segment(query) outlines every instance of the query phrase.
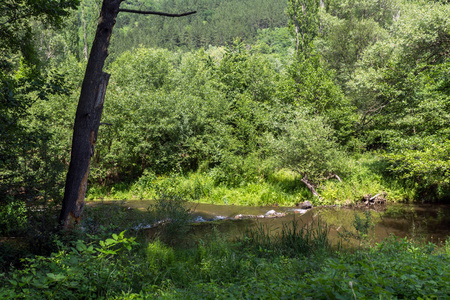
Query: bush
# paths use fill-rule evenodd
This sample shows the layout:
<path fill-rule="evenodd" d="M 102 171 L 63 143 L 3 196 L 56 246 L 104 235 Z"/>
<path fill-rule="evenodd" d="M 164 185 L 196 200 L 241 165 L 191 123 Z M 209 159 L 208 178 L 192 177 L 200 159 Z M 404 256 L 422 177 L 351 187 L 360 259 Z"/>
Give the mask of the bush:
<path fill-rule="evenodd" d="M 44 257 L 38 256 L 26 259 L 24 268 L 20 270 L 15 270 L 6 278 L 0 276 L 0 281 L 3 288 L 0 291 L 0 297 L 7 299 L 17 298 L 26 299 L 46 299 L 50 298 L 69 299 L 89 299 L 106 296 L 112 290 L 125 290 L 130 283 L 129 278 L 130 274 L 124 271 L 124 263 L 130 264 L 117 259 L 119 253 L 130 250 L 136 243 L 134 238 L 126 238 L 123 232 L 118 235 L 113 234 L 111 238 L 101 241 L 97 244 L 87 244 L 80 240 L 75 243 L 73 247 L 62 246 L 61 250 L 57 253 L 53 253 L 50 257 Z"/>
<path fill-rule="evenodd" d="M 4 205 L 0 205 L 0 234 L 6 235 L 19 232 L 23 230 L 27 227 L 27 219 L 28 221 L 27 212 L 27 208 L 24 202 L 18 201 L 10 201 Z"/>

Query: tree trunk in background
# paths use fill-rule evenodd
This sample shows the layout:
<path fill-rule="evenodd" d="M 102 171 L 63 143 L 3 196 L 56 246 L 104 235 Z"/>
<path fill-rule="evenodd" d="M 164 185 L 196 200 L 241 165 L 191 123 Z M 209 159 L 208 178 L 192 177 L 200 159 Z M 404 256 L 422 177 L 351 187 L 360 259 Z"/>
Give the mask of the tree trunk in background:
<path fill-rule="evenodd" d="M 71 160 L 66 180 L 64 197 L 59 221 L 62 228 L 66 229 L 79 222 L 83 210 L 86 190 L 91 158 L 93 156 L 101 117 L 106 89 L 110 75 L 103 71 L 104 62 L 108 55 L 107 49 L 109 45 L 111 35 L 119 9 L 122 0 L 104 0 L 102 7 L 95 37 L 91 50 L 83 82 L 75 119 L 71 156 Z"/>
<path fill-rule="evenodd" d="M 88 56 L 87 41 L 86 25 L 86 21 L 84 17 L 84 11 L 82 7 L 81 11 L 82 15 L 83 31 L 83 38 L 84 46 L 83 51 L 86 62 L 88 60 Z"/>

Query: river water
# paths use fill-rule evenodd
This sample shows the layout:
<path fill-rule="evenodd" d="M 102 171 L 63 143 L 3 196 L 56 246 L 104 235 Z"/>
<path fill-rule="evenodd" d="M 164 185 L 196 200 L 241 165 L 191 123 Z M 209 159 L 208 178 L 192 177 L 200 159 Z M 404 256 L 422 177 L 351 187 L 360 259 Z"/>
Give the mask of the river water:
<path fill-rule="evenodd" d="M 333 240 L 339 239 L 339 233 L 350 232 L 355 232 L 354 225 L 356 217 L 364 221 L 368 215 L 363 212 L 369 210 L 371 223 L 374 225 L 369 234 L 372 241 L 378 242 L 392 234 L 401 238 L 406 237 L 432 242 L 438 244 L 446 240 L 450 233 L 450 205 L 434 204 L 389 204 L 377 207 L 354 208 L 318 207 L 306 211 L 293 207 L 250 207 L 230 205 L 217 205 L 197 203 L 190 203 L 189 207 L 198 225 L 195 230 L 199 234 L 207 234 L 212 227 L 221 232 L 230 236 L 239 236 L 248 227 L 261 226 L 275 233 L 286 223 L 298 222 L 301 226 L 308 226 L 312 224 L 317 224 L 318 220 L 322 224 L 326 223 L 329 230 L 329 237 Z M 129 209 L 144 211 L 151 205 L 152 201 L 138 201 L 132 200 L 121 203 Z M 283 215 L 283 217 L 273 217 Z"/>

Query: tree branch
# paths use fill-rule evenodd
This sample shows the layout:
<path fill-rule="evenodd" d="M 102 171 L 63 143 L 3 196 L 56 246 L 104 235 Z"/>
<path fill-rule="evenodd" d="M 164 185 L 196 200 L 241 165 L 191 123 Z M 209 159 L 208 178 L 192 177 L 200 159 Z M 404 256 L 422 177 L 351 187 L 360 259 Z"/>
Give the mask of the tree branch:
<path fill-rule="evenodd" d="M 321 197 L 315 189 L 314 184 L 310 181 L 308 180 L 306 176 L 301 179 L 301 183 L 302 181 L 312 193 L 312 194 L 320 199 L 322 199 Z"/>
<path fill-rule="evenodd" d="M 119 12 L 124 12 L 142 14 L 148 14 L 164 16 L 171 17 L 181 17 L 190 15 L 196 13 L 196 11 L 189 12 L 180 14 L 172 14 L 160 12 L 149 11 L 145 11 L 126 9 L 119 9 Z"/>

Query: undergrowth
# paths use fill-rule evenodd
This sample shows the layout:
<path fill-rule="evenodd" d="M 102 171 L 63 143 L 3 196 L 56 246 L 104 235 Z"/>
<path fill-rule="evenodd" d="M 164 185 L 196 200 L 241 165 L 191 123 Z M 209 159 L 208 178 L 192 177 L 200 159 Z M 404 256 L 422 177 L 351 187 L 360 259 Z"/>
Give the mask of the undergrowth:
<path fill-rule="evenodd" d="M 284 206 L 293 206 L 309 199 L 314 205 L 337 205 L 357 203 L 367 194 L 385 194 L 388 201 L 397 202 L 415 199 L 415 188 L 409 188 L 403 183 L 383 173 L 383 159 L 371 153 L 353 157 L 346 162 L 347 174 L 340 174 L 342 182 L 332 178 L 316 188 L 322 198 L 314 197 L 304 184 L 296 173 L 285 169 L 269 172 L 258 177 L 254 177 L 250 180 L 243 180 L 237 184 L 229 185 L 222 183 L 217 183 L 212 172 L 199 171 L 187 174 L 175 173 L 164 175 L 157 175 L 147 170 L 135 183 L 126 184 L 122 183 L 107 187 L 103 186 L 94 186 L 89 189 L 87 200 L 110 200 L 153 199 L 162 190 L 177 194 L 187 200 L 213 204 L 230 205 L 263 206 L 279 205 Z"/>
<path fill-rule="evenodd" d="M 392 237 L 374 246 L 363 247 L 351 252 L 330 247 L 325 227 L 298 227 L 295 220 L 275 236 L 261 227 L 245 231 L 239 239 L 234 241 L 215 231 L 204 239 L 198 239 L 188 247 L 171 246 L 159 239 L 148 240 L 144 238 L 137 239 L 123 232 L 101 240 L 92 236 L 69 243 L 59 243 L 60 250 L 47 257 L 37 256 L 25 259 L 23 267 L 0 274 L 0 298 L 5 299 L 47 299 L 51 298 L 68 299 L 156 299 L 228 299 L 232 298 L 271 299 L 311 298 L 316 299 L 366 299 L 375 298 L 390 299 L 394 298 L 413 299 L 425 298 L 432 299 L 445 299 L 449 297 L 448 284 L 450 277 L 450 238 L 444 247 L 438 248 L 433 244 L 416 243 L 410 240 Z"/>

